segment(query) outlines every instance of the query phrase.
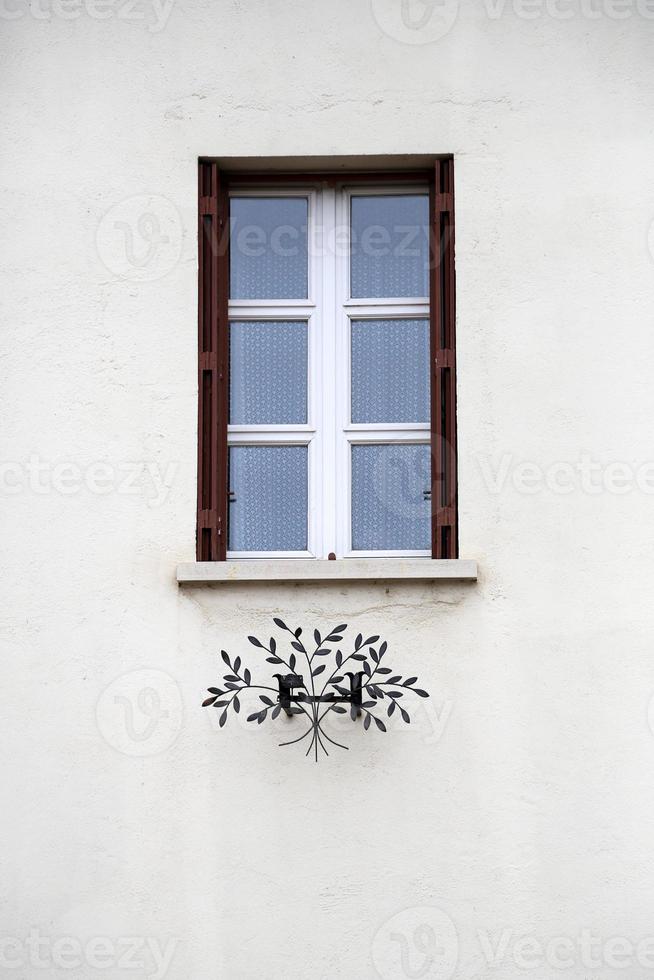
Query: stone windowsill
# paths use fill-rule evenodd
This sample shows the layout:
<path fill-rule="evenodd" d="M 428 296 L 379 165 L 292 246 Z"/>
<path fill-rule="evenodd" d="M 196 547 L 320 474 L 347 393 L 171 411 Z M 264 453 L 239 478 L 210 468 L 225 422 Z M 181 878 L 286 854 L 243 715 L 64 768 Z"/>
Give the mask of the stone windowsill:
<path fill-rule="evenodd" d="M 356 559 L 329 560 L 313 559 L 266 559 L 217 562 L 195 562 L 179 564 L 177 568 L 177 583 L 182 584 L 217 584 L 258 582 L 307 581 L 413 580 L 432 581 L 477 581 L 477 561 L 468 559 L 437 560 L 425 558 L 402 558 Z"/>

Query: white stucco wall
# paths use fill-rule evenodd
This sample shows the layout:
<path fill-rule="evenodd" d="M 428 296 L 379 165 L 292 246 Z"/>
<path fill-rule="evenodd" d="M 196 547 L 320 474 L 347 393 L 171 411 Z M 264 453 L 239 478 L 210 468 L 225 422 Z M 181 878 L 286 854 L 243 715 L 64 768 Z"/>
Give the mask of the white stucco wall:
<path fill-rule="evenodd" d="M 405 27 L 392 0 L 296 0 L 91 4 L 91 0 L 3 0 L 2 299 L 2 641 L 1 974 L 12 978 L 166 976 L 171 980 L 524 977 L 645 977 L 653 967 L 654 921 L 654 741 L 647 715 L 654 688 L 652 294 L 654 12 L 641 3 L 577 0 L 547 5 L 447 4 L 420 28 Z M 327 584 L 177 588 L 174 566 L 194 556 L 196 432 L 196 157 L 440 152 L 456 154 L 461 554 L 481 563 L 477 585 Z M 258 662 L 245 634 L 268 635 L 273 614 L 306 628 L 348 622 L 356 632 L 384 634 L 403 673 L 416 673 L 432 694 L 409 729 L 386 736 L 346 728 L 350 750 L 314 766 L 270 731 L 232 718 L 223 730 L 198 702 L 218 676 L 219 648 Z M 147 214 L 157 216 L 160 236 L 149 247 Z M 111 235 L 125 221 L 122 253 Z M 140 937 L 129 960 L 126 938 Z"/>

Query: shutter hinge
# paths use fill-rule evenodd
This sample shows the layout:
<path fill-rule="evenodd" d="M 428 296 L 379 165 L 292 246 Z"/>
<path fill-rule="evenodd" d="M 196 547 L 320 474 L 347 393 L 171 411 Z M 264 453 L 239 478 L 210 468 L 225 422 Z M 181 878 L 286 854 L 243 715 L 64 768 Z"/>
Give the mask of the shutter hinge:
<path fill-rule="evenodd" d="M 453 527 L 455 523 L 455 511 L 453 507 L 444 507 L 442 508 L 438 508 L 435 513 L 435 524 L 439 527 Z"/>
<path fill-rule="evenodd" d="M 441 193 L 437 192 L 435 195 L 435 208 L 438 213 L 452 212 L 452 193 Z"/>
<path fill-rule="evenodd" d="M 217 201 L 217 197 L 200 197 L 199 210 L 202 215 L 216 215 L 218 210 Z"/>
<path fill-rule="evenodd" d="M 436 351 L 434 359 L 434 366 L 436 370 L 450 369 L 454 368 L 454 349 L 441 349 Z"/>
<path fill-rule="evenodd" d="M 215 352 L 201 352 L 199 356 L 199 365 L 200 371 L 205 371 L 209 370 L 213 371 L 217 370 L 218 365 L 217 360 L 217 356 Z"/>

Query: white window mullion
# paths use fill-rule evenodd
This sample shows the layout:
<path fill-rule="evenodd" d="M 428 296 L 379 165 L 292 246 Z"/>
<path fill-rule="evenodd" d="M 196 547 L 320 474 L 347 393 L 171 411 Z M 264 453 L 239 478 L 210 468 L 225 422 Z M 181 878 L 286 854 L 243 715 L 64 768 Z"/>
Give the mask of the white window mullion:
<path fill-rule="evenodd" d="M 325 330 L 324 270 L 315 246 L 317 230 L 324 222 L 324 204 L 323 195 L 316 191 L 311 194 L 312 203 L 308 231 L 308 247 L 310 294 L 314 307 L 309 323 L 308 364 L 308 422 L 314 432 L 309 446 L 308 469 L 308 542 L 311 553 L 316 557 L 323 557 L 323 539 L 322 530 L 326 473 L 324 456 L 325 438 L 324 426 L 326 417 L 323 402 L 323 338 Z"/>
<path fill-rule="evenodd" d="M 285 302 L 276 303 L 268 301 L 255 305 L 250 302 L 231 301 L 228 307 L 229 321 L 236 321 L 255 320 L 259 321 L 282 320 L 302 321 L 307 320 L 315 313 L 315 304 L 304 301 L 297 301 L 293 306 Z"/>
<path fill-rule="evenodd" d="M 308 445 L 315 437 L 315 431 L 309 427 L 282 426 L 263 428 L 240 426 L 229 426 L 228 431 L 228 445 Z"/>
<path fill-rule="evenodd" d="M 353 319 L 374 318 L 420 318 L 429 316 L 429 301 L 423 298 L 410 299 L 405 298 L 396 300 L 386 299 L 377 301 L 373 299 L 351 300 L 344 304 L 344 308 Z"/>
<path fill-rule="evenodd" d="M 430 442 L 430 433 L 428 428 L 396 427 L 392 428 L 359 426 L 355 428 L 348 428 L 345 433 L 345 437 L 349 444 L 399 444 L 403 443 L 422 444 Z"/>
<path fill-rule="evenodd" d="M 322 415 L 320 429 L 322 479 L 320 488 L 321 492 L 320 521 L 321 557 L 326 558 L 334 550 L 338 555 L 337 534 L 338 505 L 336 492 L 337 454 L 336 423 L 338 412 L 337 393 L 334 381 L 339 370 L 336 346 L 336 288 L 337 260 L 333 246 L 336 218 L 336 193 L 334 189 L 325 186 L 322 191 L 322 233 L 318 242 L 315 238 L 313 244 L 319 258 L 315 263 L 321 267 L 322 281 L 320 318 L 321 330 L 320 345 L 320 371 L 316 373 L 316 383 L 319 387 L 320 395 L 319 399 Z"/>
<path fill-rule="evenodd" d="M 336 261 L 334 299 L 335 304 L 334 327 L 336 358 L 333 386 L 336 396 L 336 405 L 334 414 L 336 454 L 335 479 L 336 519 L 336 556 L 342 558 L 349 552 L 351 532 L 351 479 L 350 448 L 346 433 L 351 414 L 349 319 L 345 307 L 350 294 L 349 271 L 349 247 L 345 247 L 345 239 L 349 239 L 349 202 L 346 194 L 341 190 L 336 195 L 334 210 L 335 219 L 334 240 L 338 245 L 334 250 Z"/>

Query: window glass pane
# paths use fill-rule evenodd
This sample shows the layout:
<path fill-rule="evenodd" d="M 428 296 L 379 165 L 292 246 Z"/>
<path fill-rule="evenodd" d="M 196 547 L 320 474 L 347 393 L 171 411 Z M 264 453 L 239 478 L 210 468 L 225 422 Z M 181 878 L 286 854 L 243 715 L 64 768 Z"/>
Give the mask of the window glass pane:
<path fill-rule="evenodd" d="M 426 550 L 430 549 L 430 526 L 431 502 L 424 498 L 424 491 L 431 488 L 430 445 L 356 445 L 352 447 L 352 549 L 361 551 Z"/>
<path fill-rule="evenodd" d="M 430 417 L 429 390 L 429 321 L 425 319 L 397 319 L 393 320 L 353 320 L 351 326 L 352 423 L 391 423 L 428 422 Z"/>
<path fill-rule="evenodd" d="M 231 499 L 229 514 L 229 549 L 233 551 L 306 551 L 307 546 L 308 478 L 307 469 L 308 451 L 306 446 L 230 446 L 230 489 L 235 499 Z"/>
<path fill-rule="evenodd" d="M 351 296 L 355 298 L 427 297 L 429 293 L 428 267 L 429 263 L 429 196 L 425 194 L 355 196 L 351 197 Z"/>
<path fill-rule="evenodd" d="M 285 299 L 308 298 L 308 200 L 304 198 L 259 197 L 247 198 L 232 197 L 230 201 L 230 298 L 235 299 Z"/>
<path fill-rule="evenodd" d="M 230 423 L 248 425 L 277 424 L 305 424 L 307 420 L 307 322 L 281 321 L 235 321 L 230 323 Z"/>

